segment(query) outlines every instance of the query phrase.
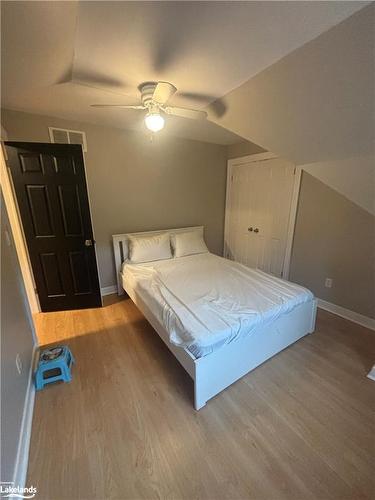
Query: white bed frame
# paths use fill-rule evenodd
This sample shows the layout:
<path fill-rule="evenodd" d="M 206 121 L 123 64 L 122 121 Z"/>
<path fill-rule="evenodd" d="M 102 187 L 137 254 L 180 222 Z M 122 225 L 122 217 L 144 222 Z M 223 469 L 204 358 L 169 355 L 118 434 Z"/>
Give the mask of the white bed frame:
<path fill-rule="evenodd" d="M 251 334 L 231 343 L 224 345 L 212 353 L 200 358 L 195 358 L 189 350 L 178 347 L 169 342 L 169 334 L 137 293 L 132 289 L 124 288 L 127 293 L 194 381 L 194 406 L 197 411 L 204 406 L 207 401 L 255 368 L 279 352 L 309 333 L 313 332 L 315 327 L 316 307 L 316 300 L 312 300 L 295 307 L 291 312 L 284 314 L 270 324 L 258 326 Z M 203 226 L 195 227 L 112 235 L 117 277 L 118 295 L 124 294 L 121 272 L 121 267 L 128 254 L 128 236 L 141 236 L 183 232 L 193 230 L 203 233 Z"/>

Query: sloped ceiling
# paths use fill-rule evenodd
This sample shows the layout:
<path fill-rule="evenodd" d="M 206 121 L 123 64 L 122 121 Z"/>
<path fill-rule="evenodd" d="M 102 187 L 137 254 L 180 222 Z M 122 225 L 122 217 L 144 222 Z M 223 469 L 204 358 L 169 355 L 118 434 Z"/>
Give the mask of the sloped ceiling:
<path fill-rule="evenodd" d="M 227 111 L 221 118 L 210 114 L 213 121 L 279 155 L 301 164 L 369 156 L 374 155 L 375 131 L 375 4 L 372 3 L 341 23 L 285 57 L 226 95 L 221 100 Z"/>
<path fill-rule="evenodd" d="M 143 81 L 165 80 L 173 83 L 180 89 L 171 103 L 200 109 L 210 104 L 213 120 L 205 123 L 169 117 L 165 132 L 185 137 L 230 145 L 239 141 L 241 136 L 254 141 L 253 130 L 239 125 L 234 115 L 239 113 L 241 118 L 249 110 L 253 116 L 253 107 L 239 107 L 231 97 L 221 102 L 221 97 L 307 42 L 315 38 L 359 9 L 368 2 L 93 2 L 34 2 L 2 2 L 2 106 L 25 111 L 58 116 L 65 118 L 139 130 L 143 129 L 142 114 L 134 111 L 94 109 L 89 106 L 92 102 L 107 103 L 135 103 L 139 97 L 137 86 Z M 275 103 L 270 99 L 267 105 L 270 110 Z M 256 134 L 263 143 L 263 134 Z"/>

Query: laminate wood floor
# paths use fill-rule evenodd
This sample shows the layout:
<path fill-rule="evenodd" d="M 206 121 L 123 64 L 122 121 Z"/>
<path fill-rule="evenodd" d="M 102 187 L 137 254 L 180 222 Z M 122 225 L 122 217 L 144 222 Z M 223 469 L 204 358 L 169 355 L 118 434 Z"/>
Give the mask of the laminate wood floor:
<path fill-rule="evenodd" d="M 41 343 L 62 342 L 69 344 L 76 358 L 72 383 L 51 385 L 36 395 L 28 476 L 28 483 L 38 487 L 37 499 L 214 499 L 294 500 L 317 499 L 374 499 L 375 383 L 365 377 L 375 360 L 375 333 L 324 311 L 319 311 L 316 332 L 302 339 L 253 371 L 212 400 L 198 413 L 193 408 L 193 382 L 130 300 L 126 299 L 99 309 L 40 314 L 35 318 Z"/>

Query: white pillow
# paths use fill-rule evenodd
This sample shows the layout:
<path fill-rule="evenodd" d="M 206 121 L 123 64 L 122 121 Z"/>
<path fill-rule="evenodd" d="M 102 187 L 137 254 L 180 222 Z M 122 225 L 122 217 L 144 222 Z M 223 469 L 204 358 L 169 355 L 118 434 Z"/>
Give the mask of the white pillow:
<path fill-rule="evenodd" d="M 167 233 L 159 235 L 151 236 L 147 237 L 143 236 L 138 237 L 132 236 L 129 237 L 129 261 L 132 263 L 139 263 L 173 258 L 172 257 L 170 242 L 170 235 Z"/>
<path fill-rule="evenodd" d="M 199 232 L 195 231 L 188 231 L 190 232 L 176 233 L 173 236 L 174 257 L 180 257 L 188 255 L 203 253 L 207 253 L 208 249 L 203 239 L 203 235 Z"/>

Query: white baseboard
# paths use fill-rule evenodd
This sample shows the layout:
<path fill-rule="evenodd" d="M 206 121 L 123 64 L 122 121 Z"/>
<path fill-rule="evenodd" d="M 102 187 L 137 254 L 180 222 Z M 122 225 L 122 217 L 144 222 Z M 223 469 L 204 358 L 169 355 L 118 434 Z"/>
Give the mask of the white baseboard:
<path fill-rule="evenodd" d="M 102 287 L 101 290 L 101 295 L 104 296 L 117 293 L 117 287 L 116 285 L 112 285 L 110 286 Z"/>
<path fill-rule="evenodd" d="M 33 378 L 34 368 L 36 363 L 38 351 L 38 347 L 36 344 L 33 351 L 32 362 L 30 368 L 28 383 L 26 394 L 23 414 L 20 432 L 15 466 L 13 480 L 14 485 L 22 488 L 26 486 L 27 471 L 28 467 L 29 452 L 31 436 L 33 415 L 35 396 L 35 387 Z"/>
<path fill-rule="evenodd" d="M 325 310 L 356 323 L 369 329 L 375 330 L 375 319 L 373 319 L 345 308 L 318 298 L 318 307 Z"/>

